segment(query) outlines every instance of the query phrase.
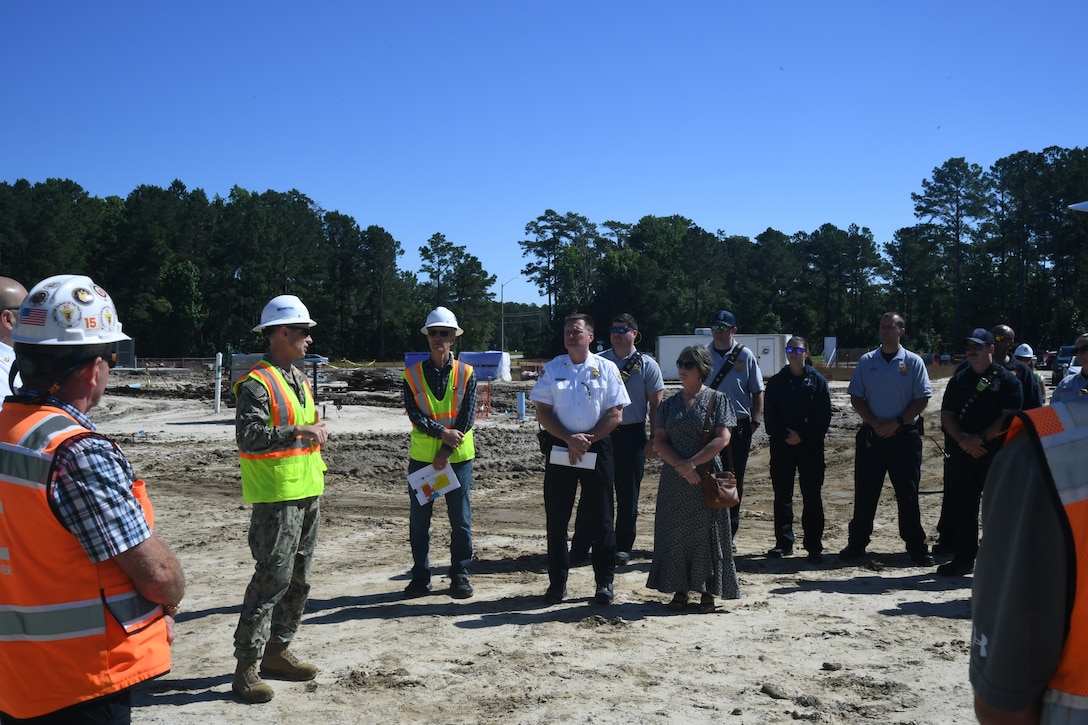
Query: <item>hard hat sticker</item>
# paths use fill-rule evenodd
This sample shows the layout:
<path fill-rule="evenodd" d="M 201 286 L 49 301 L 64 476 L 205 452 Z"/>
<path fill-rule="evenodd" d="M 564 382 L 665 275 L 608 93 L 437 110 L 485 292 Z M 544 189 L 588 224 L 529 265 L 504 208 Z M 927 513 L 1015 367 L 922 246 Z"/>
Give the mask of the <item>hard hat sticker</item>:
<path fill-rule="evenodd" d="M 57 324 L 67 328 L 75 327 L 82 319 L 82 313 L 78 307 L 70 302 L 61 302 L 53 309 L 53 317 Z"/>
<path fill-rule="evenodd" d="M 90 290 L 83 288 L 75 288 L 72 292 L 72 297 L 74 301 L 84 306 L 92 304 L 94 302 L 94 298 Z"/>

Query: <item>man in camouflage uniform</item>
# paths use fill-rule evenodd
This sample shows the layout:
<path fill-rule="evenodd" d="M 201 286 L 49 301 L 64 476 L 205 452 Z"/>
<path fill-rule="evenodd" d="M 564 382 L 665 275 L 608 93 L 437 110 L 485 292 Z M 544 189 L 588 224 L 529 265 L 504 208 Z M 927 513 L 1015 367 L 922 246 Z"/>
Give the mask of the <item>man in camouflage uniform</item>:
<path fill-rule="evenodd" d="M 325 465 L 319 452 L 328 435 L 324 422 L 318 420 L 314 400 L 307 377 L 292 363 L 304 357 L 310 341 L 310 328 L 316 325 L 299 299 L 292 295 L 280 295 L 266 305 L 255 331 L 262 330 L 269 342 L 269 352 L 257 366 L 236 383 L 236 434 L 239 450 L 244 501 L 253 504 L 248 544 L 255 561 L 255 572 L 246 591 L 235 636 L 235 656 L 238 662 L 231 689 L 248 704 L 271 701 L 274 692 L 260 676 L 295 681 L 313 680 L 317 673 L 316 665 L 300 662 L 287 648 L 299 625 L 309 593 L 308 577 L 319 530 L 320 496 L 323 491 Z"/>

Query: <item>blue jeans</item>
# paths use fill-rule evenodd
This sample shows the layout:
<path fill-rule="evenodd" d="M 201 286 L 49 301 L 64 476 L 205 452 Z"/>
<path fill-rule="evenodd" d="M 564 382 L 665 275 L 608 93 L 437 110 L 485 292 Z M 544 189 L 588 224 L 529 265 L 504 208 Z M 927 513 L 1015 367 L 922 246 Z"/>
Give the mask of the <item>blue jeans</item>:
<path fill-rule="evenodd" d="M 472 475 L 472 460 L 449 464 L 460 483 L 460 487 L 439 498 L 445 499 L 451 530 L 451 563 L 448 574 L 451 582 L 466 578 L 473 554 L 470 496 Z M 421 506 L 409 486 L 410 511 L 409 522 L 410 543 L 413 558 L 412 581 L 430 581 L 431 573 L 429 560 L 430 526 L 435 500 Z M 431 464 L 409 459 L 408 473 L 427 467 Z"/>

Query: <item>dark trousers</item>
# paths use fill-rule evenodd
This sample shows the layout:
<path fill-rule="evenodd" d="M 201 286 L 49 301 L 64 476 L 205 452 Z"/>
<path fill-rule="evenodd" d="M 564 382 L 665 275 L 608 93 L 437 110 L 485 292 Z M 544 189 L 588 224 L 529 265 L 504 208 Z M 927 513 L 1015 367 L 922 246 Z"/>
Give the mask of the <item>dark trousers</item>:
<path fill-rule="evenodd" d="M 636 528 L 641 481 L 644 475 L 646 434 L 644 425 L 633 424 L 617 427 L 610 436 L 613 446 L 615 509 L 615 531 L 617 551 L 631 552 L 637 533 Z M 584 495 L 579 501 L 570 550 L 576 556 L 584 555 L 590 550 L 592 523 Z"/>
<path fill-rule="evenodd" d="M 448 573 L 451 583 L 466 578 L 473 555 L 473 547 L 470 500 L 472 476 L 472 459 L 448 464 L 461 485 L 443 496 L 451 529 L 450 549 L 451 561 Z M 421 506 L 409 486 L 410 513 L 409 522 L 410 545 L 413 558 L 412 581 L 428 581 L 432 579 L 429 555 L 431 520 L 436 500 Z M 409 474 L 432 464 L 410 459 L 408 469 Z"/>
<path fill-rule="evenodd" d="M 729 445 L 719 454 L 723 470 L 733 470 L 737 479 L 737 489 L 738 497 L 743 501 L 744 477 L 752 440 L 752 426 L 749 418 L 738 422 L 737 426 L 731 429 L 731 436 Z M 735 541 L 736 534 L 739 528 L 740 516 L 740 502 L 729 510 L 732 537 Z M 730 450 L 732 457 L 732 466 L 730 466 L 729 457 Z"/>
<path fill-rule="evenodd" d="M 947 448 L 948 456 L 944 462 L 944 496 L 942 504 L 942 518 L 946 527 L 946 541 L 953 547 L 953 564 L 973 565 L 978 549 L 979 517 L 981 498 L 986 477 L 994 456 L 993 451 L 978 460 L 954 448 Z"/>
<path fill-rule="evenodd" d="M 0 713 L 0 725 L 26 724 L 31 725 L 130 725 L 131 718 L 132 688 L 127 688 L 117 692 L 80 703 L 39 717 L 24 719 L 17 719 L 4 713 Z"/>
<path fill-rule="evenodd" d="M 899 533 L 911 555 L 928 552 L 919 512 L 919 487 L 922 452 L 920 435 L 915 428 L 905 430 L 891 438 L 881 438 L 867 425 L 861 428 L 856 437 L 854 484 L 855 503 L 853 517 L 849 525 L 849 545 L 863 550 L 870 542 L 876 512 L 885 476 L 890 478 L 898 504 Z"/>
<path fill-rule="evenodd" d="M 795 541 L 793 530 L 793 499 L 795 474 L 798 478 L 803 506 L 801 522 L 804 536 L 804 549 L 817 554 L 823 551 L 822 539 L 825 521 L 821 492 L 825 475 L 824 439 L 804 441 L 796 445 L 789 445 L 784 440 L 771 438 L 770 443 L 770 473 L 774 497 L 773 511 L 774 517 L 775 546 L 787 550 L 792 549 Z"/>
<path fill-rule="evenodd" d="M 580 483 L 582 502 L 587 507 L 587 515 L 590 525 L 593 569 L 598 583 L 612 582 L 615 568 L 616 539 L 613 524 L 612 492 L 614 469 L 612 441 L 608 436 L 593 443 L 589 451 L 597 454 L 596 467 L 592 470 L 548 463 L 545 470 L 544 487 L 549 578 L 552 585 L 565 586 L 570 565 L 567 543 L 568 527 Z M 555 438 L 552 445 L 563 445 Z"/>

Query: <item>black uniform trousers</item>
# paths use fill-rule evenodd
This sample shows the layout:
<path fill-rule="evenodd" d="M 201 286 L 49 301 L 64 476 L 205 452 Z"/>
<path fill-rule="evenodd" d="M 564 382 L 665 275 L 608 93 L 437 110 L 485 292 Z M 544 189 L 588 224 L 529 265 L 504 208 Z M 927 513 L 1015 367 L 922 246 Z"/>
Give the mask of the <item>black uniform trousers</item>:
<path fill-rule="evenodd" d="M 951 544 L 953 552 L 952 565 L 972 566 L 978 551 L 979 517 L 981 501 L 985 480 L 996 451 L 989 450 L 984 457 L 976 459 L 965 453 L 946 437 L 946 458 L 944 462 L 944 499 L 942 503 L 942 520 L 946 528 L 947 543 Z"/>
<path fill-rule="evenodd" d="M 851 547 L 864 550 L 870 542 L 876 511 L 886 475 L 890 478 L 898 505 L 899 532 L 910 555 L 928 554 L 925 533 L 920 521 L 919 491 L 922 444 L 918 429 L 914 426 L 901 428 L 898 434 L 890 438 L 883 438 L 877 435 L 869 425 L 863 425 L 856 436 L 856 447 L 854 481 L 854 513 L 849 525 L 848 543 Z"/>
<path fill-rule="evenodd" d="M 774 494 L 773 515 L 776 547 L 791 551 L 795 542 L 793 527 L 793 499 L 795 474 L 798 480 L 803 506 L 801 522 L 804 539 L 804 549 L 811 553 L 821 553 L 823 549 L 822 539 L 825 523 L 824 512 L 821 493 L 825 474 L 824 439 L 802 440 L 798 445 L 790 445 L 782 439 L 772 438 L 770 442 L 770 475 Z"/>
<path fill-rule="evenodd" d="M 612 439 L 605 437 L 594 442 L 589 450 L 598 455 L 594 470 L 547 463 L 545 468 L 544 489 L 549 580 L 552 586 L 565 586 L 570 565 L 567 541 L 568 528 L 579 486 L 590 524 L 592 552 L 592 563 L 597 584 L 612 583 L 615 569 L 616 538 L 613 523 L 613 505 L 612 498 L 614 467 Z M 565 445 L 561 440 L 549 437 L 552 445 Z"/>
<path fill-rule="evenodd" d="M 729 446 L 719 454 L 723 470 L 732 470 L 736 475 L 738 497 L 743 501 L 744 477 L 751 446 L 753 432 L 750 419 L 739 420 L 737 425 L 731 429 L 731 434 Z M 739 528 L 740 516 L 740 502 L 729 510 L 732 537 L 734 541 Z M 732 453 L 732 467 L 730 467 L 729 457 L 729 449 Z"/>
<path fill-rule="evenodd" d="M 638 502 L 645 465 L 645 446 L 647 439 L 644 423 L 618 426 L 610 435 L 613 446 L 615 507 L 615 531 L 617 551 L 628 552 L 632 551 L 637 532 Z M 591 549 L 592 521 L 581 498 L 579 502 L 570 549 L 572 556 L 582 557 Z"/>

